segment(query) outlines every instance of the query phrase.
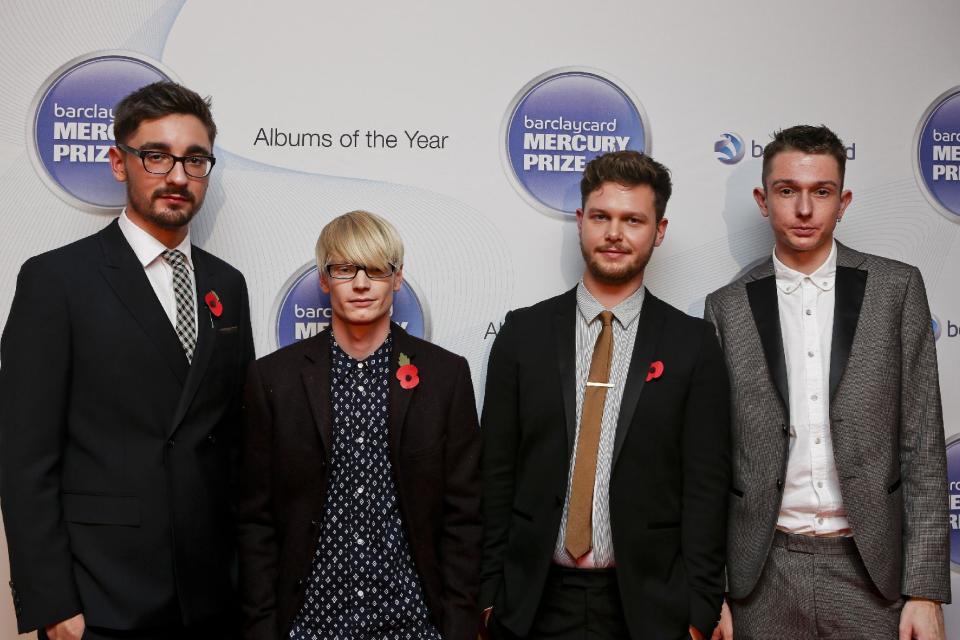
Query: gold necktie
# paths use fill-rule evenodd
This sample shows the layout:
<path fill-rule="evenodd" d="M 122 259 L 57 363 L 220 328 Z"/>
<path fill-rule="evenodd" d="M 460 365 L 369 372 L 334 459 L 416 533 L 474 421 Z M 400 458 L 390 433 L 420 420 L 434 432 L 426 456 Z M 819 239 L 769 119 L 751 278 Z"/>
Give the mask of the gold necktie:
<path fill-rule="evenodd" d="M 565 548 L 576 560 L 592 549 L 592 509 L 598 450 L 605 399 L 609 386 L 609 377 L 613 350 L 612 311 L 602 311 L 600 317 L 603 325 L 595 345 L 588 378 L 585 388 L 581 419 L 574 464 L 574 470 L 565 535 Z"/>

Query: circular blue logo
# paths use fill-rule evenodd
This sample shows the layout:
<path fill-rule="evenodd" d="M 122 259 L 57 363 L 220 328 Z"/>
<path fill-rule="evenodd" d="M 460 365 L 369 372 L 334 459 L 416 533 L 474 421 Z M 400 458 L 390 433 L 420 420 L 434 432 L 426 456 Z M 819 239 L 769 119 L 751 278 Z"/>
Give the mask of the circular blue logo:
<path fill-rule="evenodd" d="M 915 174 L 922 191 L 936 210 L 954 222 L 960 222 L 960 87 L 956 87 L 938 97 L 925 113 L 917 128 L 915 146 L 917 151 Z"/>
<path fill-rule="evenodd" d="M 738 163 L 744 157 L 745 147 L 741 136 L 732 132 L 724 132 L 714 144 L 714 151 L 718 160 L 724 164 L 730 165 Z"/>
<path fill-rule="evenodd" d="M 127 202 L 125 185 L 115 180 L 110 170 L 108 151 L 115 143 L 113 131 L 114 108 L 119 101 L 134 90 L 157 81 L 174 79 L 159 63 L 135 53 L 110 51 L 91 54 L 73 60 L 59 69 L 46 81 L 35 99 L 31 112 L 34 116 L 27 134 L 33 149 L 34 163 L 42 179 L 59 195 L 72 205 L 89 210 L 117 210 Z"/>
<path fill-rule="evenodd" d="M 941 324 L 939 320 L 935 315 L 931 314 L 932 330 L 934 335 L 935 341 L 940 339 L 941 334 Z"/>
<path fill-rule="evenodd" d="M 277 307 L 275 341 L 278 347 L 284 347 L 304 339 L 309 338 L 330 327 L 332 316 L 329 296 L 320 287 L 318 271 L 315 263 L 308 263 L 290 278 L 281 291 Z M 408 277 L 405 273 L 400 290 L 394 294 L 391 319 L 415 337 L 429 339 L 428 318 L 424 308 Z"/>
<path fill-rule="evenodd" d="M 542 212 L 565 215 L 574 214 L 581 203 L 579 185 L 585 165 L 595 157 L 608 152 L 628 149 L 649 153 L 651 142 L 649 123 L 641 104 L 621 85 L 596 70 L 568 68 L 551 71 L 534 79 L 516 96 L 506 114 L 501 133 L 505 141 L 503 158 L 506 171 L 516 189 L 527 202 Z"/>
<path fill-rule="evenodd" d="M 950 531 L 950 560 L 956 567 L 960 569 L 960 435 L 956 435 L 947 441 L 946 449 L 948 481 Z"/>

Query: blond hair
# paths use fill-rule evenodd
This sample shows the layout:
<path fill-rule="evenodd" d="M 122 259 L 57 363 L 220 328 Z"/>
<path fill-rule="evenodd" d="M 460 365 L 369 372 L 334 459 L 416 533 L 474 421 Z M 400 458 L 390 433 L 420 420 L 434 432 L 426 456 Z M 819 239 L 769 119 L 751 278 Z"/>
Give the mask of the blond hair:
<path fill-rule="evenodd" d="M 385 269 L 391 264 L 397 269 L 402 268 L 404 250 L 402 241 L 396 229 L 387 221 L 381 217 L 363 210 L 357 210 L 340 215 L 328 223 L 322 230 L 316 244 L 316 255 L 318 268 L 321 274 L 326 274 L 326 267 L 332 260 Z"/>

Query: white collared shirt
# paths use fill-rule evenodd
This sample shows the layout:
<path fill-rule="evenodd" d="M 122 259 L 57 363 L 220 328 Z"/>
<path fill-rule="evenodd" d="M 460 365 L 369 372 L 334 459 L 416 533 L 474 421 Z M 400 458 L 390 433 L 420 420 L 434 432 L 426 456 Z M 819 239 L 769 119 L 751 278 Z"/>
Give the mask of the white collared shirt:
<path fill-rule="evenodd" d="M 835 296 L 837 250 L 835 241 L 825 262 L 808 276 L 783 265 L 774 252 L 773 261 L 789 392 L 790 428 L 789 458 L 777 528 L 788 533 L 822 536 L 850 535 L 851 531 L 843 505 L 833 451 L 829 415 L 829 379 Z"/>
<path fill-rule="evenodd" d="M 125 207 L 118 219 L 119 228 L 143 267 L 146 275 L 172 326 L 176 327 L 176 302 L 173 284 L 173 268 L 163 259 L 162 252 L 168 249 L 165 245 L 130 220 Z M 175 248 L 184 254 L 192 290 L 197 290 L 191 251 L 190 236 L 189 231 L 183 241 Z M 194 326 L 198 330 L 197 322 L 199 308 L 195 301 Z"/>
<path fill-rule="evenodd" d="M 568 475 L 568 484 L 557 541 L 555 545 L 553 561 L 563 566 L 585 568 L 603 568 L 616 566 L 610 522 L 609 488 L 612 471 L 614 445 L 622 398 L 639 326 L 639 318 L 645 297 L 645 288 L 641 285 L 637 290 L 610 310 L 613 314 L 613 349 L 609 379 L 613 386 L 607 390 L 601 422 L 601 431 L 598 446 L 592 509 L 592 549 L 580 559 L 573 559 L 565 548 L 565 535 L 576 460 L 577 442 L 573 444 Z M 595 345 L 602 328 L 602 322 L 598 316 L 605 309 L 587 289 L 581 280 L 576 290 L 577 306 L 575 338 L 576 358 L 576 438 L 579 438 L 584 396 Z"/>

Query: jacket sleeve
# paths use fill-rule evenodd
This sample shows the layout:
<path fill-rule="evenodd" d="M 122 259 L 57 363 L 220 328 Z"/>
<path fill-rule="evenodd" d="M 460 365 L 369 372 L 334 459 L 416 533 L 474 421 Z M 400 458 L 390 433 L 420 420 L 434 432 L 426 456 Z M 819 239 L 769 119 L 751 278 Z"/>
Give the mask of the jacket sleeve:
<path fill-rule="evenodd" d="M 481 466 L 483 487 L 482 510 L 484 531 L 481 570 L 480 610 L 493 606 L 502 581 L 504 555 L 507 545 L 514 494 L 515 471 L 519 438 L 519 429 L 516 351 L 512 311 L 506 317 L 493 345 L 488 363 L 485 393 L 481 422 L 483 449 Z"/>
<path fill-rule="evenodd" d="M 440 549 L 444 615 L 442 635 L 447 640 L 472 640 L 476 637 L 477 627 L 476 605 L 479 585 L 479 567 L 482 530 L 480 515 L 480 487 L 479 466 L 481 442 L 474 392 L 469 367 L 465 359 L 458 357 L 459 365 L 448 416 L 444 456 L 443 519 Z"/>
<path fill-rule="evenodd" d="M 277 623 L 277 585 L 279 570 L 279 551 L 276 526 L 273 513 L 273 419 L 257 362 L 253 362 L 249 367 L 244 394 L 243 412 L 242 473 L 238 514 L 238 549 L 240 565 L 240 595 L 243 620 L 242 637 L 246 640 L 276 640 L 278 634 Z"/>
<path fill-rule="evenodd" d="M 705 324 L 700 340 L 701 348 L 688 395 L 683 425 L 683 504 L 681 518 L 681 549 L 690 589 L 690 622 L 707 638 L 712 633 L 719 616 L 725 585 L 724 567 L 725 563 L 728 496 L 731 474 L 731 440 L 729 416 L 729 386 L 728 375 L 713 325 Z"/>
<path fill-rule="evenodd" d="M 75 582 L 68 530 L 63 519 L 60 494 L 60 467 L 68 435 L 67 418 L 71 385 L 71 339 L 70 310 L 63 284 L 39 257 L 24 264 L 19 274 L 12 307 L 0 343 L 0 495 L 10 561 L 11 583 L 19 633 L 23 633 L 61 621 L 81 612 L 81 604 Z"/>
<path fill-rule="evenodd" d="M 949 523 L 945 444 L 936 350 L 927 298 L 922 278 L 918 270 L 913 269 L 907 285 L 901 313 L 900 440 L 899 444 L 904 516 L 903 525 L 903 564 L 902 593 L 907 596 L 926 598 L 946 603 L 950 602 L 951 595 L 949 563 Z"/>

